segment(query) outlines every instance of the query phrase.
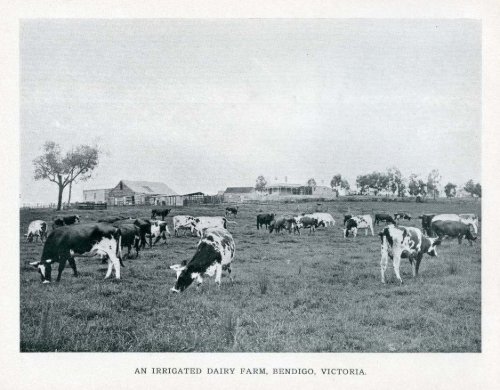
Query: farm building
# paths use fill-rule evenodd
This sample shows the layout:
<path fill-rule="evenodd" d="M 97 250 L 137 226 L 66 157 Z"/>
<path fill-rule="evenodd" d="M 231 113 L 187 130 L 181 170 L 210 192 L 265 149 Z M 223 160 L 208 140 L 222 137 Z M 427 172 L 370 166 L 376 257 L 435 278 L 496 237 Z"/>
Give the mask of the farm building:
<path fill-rule="evenodd" d="M 225 191 L 223 197 L 225 202 L 239 202 L 251 199 L 255 199 L 256 195 L 256 191 L 254 187 L 228 187 Z"/>
<path fill-rule="evenodd" d="M 91 189 L 89 190 L 83 190 L 83 201 L 86 202 L 104 203 L 108 203 L 109 191 L 110 193 L 111 189 Z"/>
<path fill-rule="evenodd" d="M 312 188 L 312 195 L 315 196 L 323 198 L 335 198 L 337 194 L 335 190 L 334 191 L 331 187 L 325 186 L 317 186 Z"/>
<path fill-rule="evenodd" d="M 138 205 L 142 204 L 157 205 L 182 205 L 182 197 L 164 183 L 159 182 L 137 181 L 121 180 L 114 188 L 109 191 L 108 198 L 108 203 L 111 205 Z"/>
<path fill-rule="evenodd" d="M 266 187 L 267 193 L 270 195 L 313 195 L 313 191 L 312 187 L 298 184 L 282 183 L 274 183 Z"/>

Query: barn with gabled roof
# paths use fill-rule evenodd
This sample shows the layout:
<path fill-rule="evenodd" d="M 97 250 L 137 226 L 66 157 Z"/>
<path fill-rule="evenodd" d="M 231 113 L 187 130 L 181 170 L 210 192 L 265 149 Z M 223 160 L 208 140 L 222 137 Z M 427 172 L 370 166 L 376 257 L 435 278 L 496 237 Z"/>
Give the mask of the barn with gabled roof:
<path fill-rule="evenodd" d="M 109 191 L 108 198 L 109 205 L 134 205 L 147 204 L 154 205 L 158 204 L 171 205 L 175 205 L 179 196 L 174 190 L 164 183 L 160 182 L 139 181 L 121 180 L 114 188 Z"/>

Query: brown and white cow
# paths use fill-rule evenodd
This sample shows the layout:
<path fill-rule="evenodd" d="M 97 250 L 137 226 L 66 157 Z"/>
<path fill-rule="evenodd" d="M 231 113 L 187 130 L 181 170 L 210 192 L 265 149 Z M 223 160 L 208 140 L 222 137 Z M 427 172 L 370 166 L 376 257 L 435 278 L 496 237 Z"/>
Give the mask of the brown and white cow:
<path fill-rule="evenodd" d="M 175 285 L 171 289 L 172 292 L 178 293 L 183 291 L 196 280 L 198 287 L 203 281 L 203 275 L 212 276 L 215 274 L 215 283 L 220 287 L 222 271 L 227 270 L 232 282 L 231 269 L 231 264 L 233 260 L 235 252 L 235 245 L 233 237 L 226 229 L 220 228 L 208 228 L 203 231 L 203 235 L 197 246 L 196 252 L 192 259 L 184 264 L 178 264 L 170 266 L 171 269 L 175 270 L 177 279 Z"/>
<path fill-rule="evenodd" d="M 80 256 L 84 257 L 98 255 L 108 258 L 108 269 L 105 278 L 109 278 L 114 267 L 116 279 L 120 279 L 121 247 L 121 233 L 120 229 L 108 224 L 92 223 L 83 224 L 64 226 L 52 231 L 47 238 L 42 252 L 41 261 L 29 263 L 38 268 L 43 283 L 50 283 L 51 279 L 51 263 L 59 263 L 57 280 L 59 282 L 67 261 L 68 261 L 74 272 L 74 276 L 78 276 L 74 256 Z"/>
<path fill-rule="evenodd" d="M 356 238 L 358 229 L 365 229 L 365 236 L 368 235 L 368 230 L 370 230 L 373 237 L 374 234 L 373 229 L 373 221 L 371 215 L 357 215 L 359 216 L 354 216 L 348 219 L 345 223 L 345 229 L 343 229 L 344 239 L 351 233 Z"/>
<path fill-rule="evenodd" d="M 442 242 L 438 239 L 425 237 L 420 229 L 412 227 L 397 227 L 393 225 L 388 225 L 379 234 L 381 241 L 381 279 L 382 283 L 386 283 L 385 275 L 388 264 L 389 258 L 392 258 L 393 262 L 394 271 L 399 282 L 403 283 L 399 272 L 400 266 L 401 258 L 408 258 L 413 270 L 413 277 L 417 277 L 420 264 L 424 254 L 432 256 L 437 256 L 436 247 Z"/>
<path fill-rule="evenodd" d="M 192 234 L 194 230 L 194 227 L 195 219 L 193 216 L 185 215 L 179 215 L 173 217 L 173 224 L 174 236 L 178 236 L 178 231 L 180 230 L 184 230 L 184 235 L 186 234 L 186 230 L 190 230 Z"/>
<path fill-rule="evenodd" d="M 209 228 L 221 228 L 226 229 L 228 223 L 237 224 L 233 221 L 228 221 L 225 217 L 213 216 L 202 216 L 200 217 L 196 217 L 192 223 L 195 232 L 196 232 L 197 236 L 202 237 L 203 230 Z"/>

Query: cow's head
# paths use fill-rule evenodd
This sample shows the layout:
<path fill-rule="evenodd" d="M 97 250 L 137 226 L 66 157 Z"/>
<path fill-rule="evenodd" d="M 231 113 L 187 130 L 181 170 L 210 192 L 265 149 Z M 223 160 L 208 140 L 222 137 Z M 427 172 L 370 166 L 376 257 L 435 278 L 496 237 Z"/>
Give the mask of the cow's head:
<path fill-rule="evenodd" d="M 75 223 L 80 223 L 80 216 L 79 215 L 75 215 Z"/>
<path fill-rule="evenodd" d="M 182 292 L 191 285 L 194 280 L 198 280 L 201 281 L 201 276 L 205 271 L 207 267 L 204 265 L 210 265 L 220 260 L 221 256 L 212 243 L 208 242 L 208 238 L 200 241 L 196 252 L 189 264 L 176 264 L 169 267 L 175 271 L 177 279 L 175 285 L 171 288 L 171 292 L 177 293 Z"/>
<path fill-rule="evenodd" d="M 52 261 L 53 260 L 49 259 L 43 262 L 30 262 L 29 264 L 36 268 L 40 274 L 42 283 L 47 284 L 45 283 L 50 283 L 51 279 L 51 265 Z"/>
<path fill-rule="evenodd" d="M 427 238 L 430 242 L 429 248 L 428 248 L 426 253 L 432 257 L 436 257 L 438 256 L 437 251 L 437 245 L 438 247 L 441 243 L 441 240 L 438 238 Z"/>

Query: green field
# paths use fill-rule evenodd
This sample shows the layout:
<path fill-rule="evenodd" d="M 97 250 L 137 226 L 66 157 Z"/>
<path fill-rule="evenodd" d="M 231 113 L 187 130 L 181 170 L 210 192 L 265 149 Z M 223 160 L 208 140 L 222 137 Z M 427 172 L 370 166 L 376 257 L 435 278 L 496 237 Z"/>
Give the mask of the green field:
<path fill-rule="evenodd" d="M 20 277 L 20 294 L 21 351 L 240 352 L 481 352 L 481 238 L 470 247 L 465 240 L 460 246 L 456 240 L 445 240 L 438 250 L 438 258 L 424 257 L 418 278 L 412 279 L 409 261 L 403 260 L 401 270 L 404 285 L 397 284 L 391 262 L 387 272 L 389 284 L 380 283 L 380 240 L 376 234 L 383 226 L 375 227 L 375 236 L 365 237 L 362 231 L 356 239 L 342 237 L 342 215 L 349 210 L 355 214 L 406 210 L 414 216 L 424 213 L 480 213 L 480 201 L 411 203 L 351 202 L 340 201 L 322 203 L 321 211 L 331 212 L 337 222 L 335 228 L 321 228 L 311 235 L 270 234 L 264 230 L 257 231 L 255 217 L 258 212 L 294 213 L 316 210 L 316 203 L 297 203 L 269 205 L 240 205 L 236 225 L 227 226 L 235 238 L 236 250 L 233 266 L 234 284 L 223 276 L 221 289 L 217 289 L 213 279 L 208 277 L 198 290 L 194 285 L 181 294 L 170 294 L 176 275 L 168 266 L 192 257 L 198 240 L 193 237 L 170 238 L 167 243 L 142 251 L 138 259 L 126 259 L 121 280 L 103 280 L 107 265 L 96 258 L 76 259 L 80 277 L 74 279 L 70 266 L 65 269 L 60 283 L 42 284 L 38 272 L 27 263 L 40 260 L 42 244 L 27 243 L 23 236 L 30 221 L 40 218 L 50 222 L 55 215 L 74 214 L 76 211 L 59 213 L 51 210 L 21 210 Z M 79 211 L 83 222 L 95 221 L 103 215 L 119 214 L 150 217 L 150 207 L 121 207 L 102 211 Z M 225 205 L 173 208 L 172 215 L 222 215 Z M 420 226 L 420 219 L 415 219 L 402 225 Z"/>

